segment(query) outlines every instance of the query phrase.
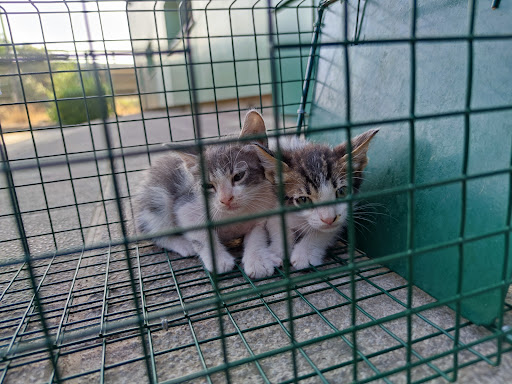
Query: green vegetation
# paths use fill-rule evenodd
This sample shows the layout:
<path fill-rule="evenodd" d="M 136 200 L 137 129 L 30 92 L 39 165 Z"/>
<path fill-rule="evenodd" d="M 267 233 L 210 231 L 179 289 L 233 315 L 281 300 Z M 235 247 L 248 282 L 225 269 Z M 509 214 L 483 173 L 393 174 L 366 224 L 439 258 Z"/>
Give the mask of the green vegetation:
<path fill-rule="evenodd" d="M 55 122 L 60 122 L 65 125 L 75 124 L 104 117 L 103 107 L 107 116 L 113 111 L 112 98 L 100 96 L 111 94 L 110 87 L 106 86 L 107 80 L 104 73 L 100 72 L 100 81 L 101 85 L 99 91 L 92 71 L 83 71 L 80 76 L 77 63 L 66 60 L 67 54 L 59 52 L 48 52 L 50 63 L 44 49 L 38 46 L 22 45 L 16 45 L 16 57 L 11 46 L 5 45 L 0 47 L 0 57 L 5 58 L 0 64 L 0 73 L 11 74 L 19 73 L 15 63 L 17 57 L 21 73 L 29 73 L 20 77 L 13 76 L 5 78 L 1 84 L 3 93 L 8 100 L 14 102 L 22 101 L 23 97 L 20 80 L 21 79 L 26 99 L 30 101 L 39 101 L 41 107 L 45 108 L 49 119 Z M 51 77 L 49 70 L 51 65 Z"/>
<path fill-rule="evenodd" d="M 94 76 L 84 71 L 81 78 L 79 72 L 65 72 L 63 73 L 57 73 L 53 76 L 55 95 L 58 100 L 56 103 L 51 103 L 48 109 L 48 114 L 51 119 L 55 121 L 61 121 L 64 125 L 76 124 L 95 119 L 102 118 L 104 114 L 108 116 L 112 110 L 111 102 L 106 98 L 101 96 L 109 93 L 104 83 L 101 83 L 101 89 L 98 89 Z M 53 91 L 50 89 L 48 96 L 51 100 L 54 98 Z M 59 100 L 60 99 L 70 99 L 68 100 Z"/>

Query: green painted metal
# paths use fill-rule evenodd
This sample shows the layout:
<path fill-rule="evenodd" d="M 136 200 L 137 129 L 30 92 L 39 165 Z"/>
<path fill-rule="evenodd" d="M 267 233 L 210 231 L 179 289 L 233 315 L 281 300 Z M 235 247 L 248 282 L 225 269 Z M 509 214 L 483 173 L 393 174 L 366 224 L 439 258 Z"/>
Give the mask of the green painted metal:
<path fill-rule="evenodd" d="M 283 117 L 287 115 L 295 116 L 301 108 L 297 96 L 302 94 L 303 79 L 307 76 L 307 67 L 310 56 L 309 49 L 301 47 L 300 48 L 282 49 L 276 49 L 277 66 L 276 75 L 276 79 L 278 86 L 275 94 L 281 107 L 279 112 Z M 280 7 L 281 4 L 286 4 L 286 2 L 278 2 L 276 6 L 275 21 L 276 26 L 275 31 L 274 44 L 278 45 L 283 44 L 296 44 L 309 43 L 314 35 L 312 28 L 315 22 L 316 12 L 314 8 Z M 309 97 L 307 101 L 312 100 Z"/>
<path fill-rule="evenodd" d="M 166 30 L 165 36 L 169 39 L 168 43 L 170 46 L 170 50 L 172 47 L 172 40 L 175 40 L 178 36 L 182 29 L 181 27 L 179 9 L 179 1 L 165 1 L 163 6 L 165 19 L 165 24 Z"/>
<path fill-rule="evenodd" d="M 352 136 L 370 126 L 382 129 L 369 151 L 370 161 L 362 191 L 379 191 L 401 186 L 413 186 L 409 191 L 368 199 L 370 203 L 381 204 L 372 215 L 376 223 L 359 236 L 358 245 L 375 258 L 398 252 L 408 252 L 411 256 L 387 264 L 411 282 L 439 299 L 498 283 L 512 275 L 512 263 L 507 263 L 509 232 L 473 241 L 464 239 L 509 225 L 510 173 L 505 173 L 466 180 L 467 176 L 509 168 L 512 138 L 511 119 L 512 53 L 510 40 L 473 41 L 470 37 L 477 35 L 507 34 L 511 32 L 512 9 L 501 7 L 501 14 L 493 13 L 485 2 L 476 3 L 473 23 L 470 3 L 461 1 L 449 4 L 421 5 L 417 8 L 416 35 L 420 39 L 408 49 L 408 42 L 375 46 L 364 42 L 379 37 L 402 39 L 410 35 L 406 28 L 412 22 L 411 15 L 399 4 L 387 5 L 369 3 L 357 44 L 349 44 L 352 118 L 359 123 Z M 334 44 L 320 47 L 315 96 L 311 110 L 310 137 L 331 143 L 342 142 L 345 138 L 344 130 L 314 133 L 315 129 L 345 123 L 346 116 L 343 54 L 341 49 Z M 502 288 L 496 289 L 460 302 L 461 314 L 477 324 L 492 324 L 499 317 L 503 303 Z M 322 44 L 341 38 L 331 20 L 335 20 L 343 10 L 334 8 L 325 13 Z M 416 255 L 415 249 L 460 239 L 459 245 Z M 436 37 L 455 32 L 468 35 L 465 42 L 436 41 Z M 447 180 L 462 176 L 460 180 L 425 189 L 416 188 L 433 181 Z M 391 119 L 404 116 L 403 122 L 384 123 L 382 117 Z M 355 19 L 356 8 L 349 9 L 349 18 Z M 476 110 L 482 107 L 489 107 L 484 113 Z M 430 38 L 428 42 L 420 42 L 426 35 Z M 503 105 L 506 110 L 492 110 Z"/>

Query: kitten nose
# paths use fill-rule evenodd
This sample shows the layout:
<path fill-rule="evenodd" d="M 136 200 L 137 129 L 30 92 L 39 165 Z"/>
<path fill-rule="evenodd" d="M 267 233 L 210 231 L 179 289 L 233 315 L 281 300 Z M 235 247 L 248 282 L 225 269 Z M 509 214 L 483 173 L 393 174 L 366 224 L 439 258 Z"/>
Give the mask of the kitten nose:
<path fill-rule="evenodd" d="M 336 217 L 321 218 L 321 221 L 326 224 L 329 225 L 333 224 L 337 217 L 335 216 Z"/>
<path fill-rule="evenodd" d="M 228 206 L 232 203 L 234 197 L 233 195 L 229 196 L 230 197 L 225 196 L 221 198 L 220 197 L 220 202 L 225 205 Z"/>

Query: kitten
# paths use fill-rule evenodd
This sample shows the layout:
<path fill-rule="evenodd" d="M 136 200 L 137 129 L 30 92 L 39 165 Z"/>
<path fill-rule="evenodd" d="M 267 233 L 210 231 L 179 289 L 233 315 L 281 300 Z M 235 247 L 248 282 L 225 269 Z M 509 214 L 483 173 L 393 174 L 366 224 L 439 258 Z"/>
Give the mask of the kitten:
<path fill-rule="evenodd" d="M 198 156 L 188 153 L 173 151 L 157 162 L 151 167 L 136 199 L 135 223 L 139 232 L 144 233 L 162 232 L 171 228 L 206 225 L 206 215 Z M 267 145 L 266 137 L 252 142 L 247 141 L 238 143 L 206 146 L 204 151 L 210 218 L 216 221 L 248 215 L 275 208 L 278 204 L 273 182 L 265 177 L 266 173 L 258 157 L 254 142 Z M 257 278 L 272 275 L 275 267 L 282 265 L 282 255 L 268 248 L 268 233 L 271 238 L 271 244 L 278 242 L 279 230 L 275 230 L 279 221 L 275 218 L 262 218 L 216 227 L 212 234 L 215 251 L 216 273 L 223 273 L 233 269 L 235 262 L 234 258 L 227 250 L 224 244 L 231 240 L 243 237 L 244 249 L 242 260 L 245 272 L 252 278 Z M 207 229 L 193 231 L 187 231 L 180 235 L 156 237 L 153 242 L 158 246 L 176 252 L 184 257 L 198 253 L 208 271 L 213 271 L 213 261 Z M 240 136 L 265 135 L 265 124 L 260 114 L 253 110 L 247 113 Z"/>
<path fill-rule="evenodd" d="M 345 197 L 348 192 L 348 156 L 345 142 L 334 148 L 294 137 L 280 137 L 282 179 L 284 184 L 285 198 L 285 205 L 294 206 L 307 206 L 311 204 L 333 201 Z M 334 244 L 342 229 L 346 224 L 348 212 L 348 203 L 341 202 L 337 204 L 314 207 L 286 214 L 287 228 L 287 233 L 289 244 L 294 244 L 290 259 L 291 264 L 298 269 L 306 268 L 310 265 L 320 265 L 327 248 Z M 362 173 L 368 162 L 367 153 L 371 140 L 379 130 L 375 129 L 366 132 L 352 139 L 352 158 L 353 192 L 357 193 L 363 180 Z M 271 152 L 262 147 L 258 147 L 258 154 L 268 173 L 278 182 L 276 173 L 277 161 Z M 277 144 L 275 140 L 270 146 L 272 150 L 276 150 Z"/>

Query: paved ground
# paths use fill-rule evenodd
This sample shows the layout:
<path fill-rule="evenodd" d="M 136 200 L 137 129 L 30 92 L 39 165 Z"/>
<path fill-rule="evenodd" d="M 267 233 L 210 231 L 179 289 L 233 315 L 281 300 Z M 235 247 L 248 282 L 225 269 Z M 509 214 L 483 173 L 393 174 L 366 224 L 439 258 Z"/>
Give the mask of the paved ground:
<path fill-rule="evenodd" d="M 243 291 L 243 296 L 225 302 L 220 314 L 210 300 L 216 296 L 208 277 L 196 257 L 185 259 L 159 251 L 151 246 L 141 245 L 130 252 L 137 292 L 144 298 L 144 315 L 147 319 L 144 334 L 156 378 L 160 381 L 173 380 L 189 375 L 198 375 L 186 382 L 199 383 L 223 383 L 227 381 L 224 371 L 201 376 L 202 369 L 218 367 L 224 362 L 219 325 L 220 317 L 224 326 L 225 346 L 229 362 L 237 364 L 228 371 L 232 383 L 282 382 L 293 378 L 293 361 L 291 352 L 277 350 L 290 345 L 289 310 L 286 291 L 276 290 L 255 294 L 252 287 L 283 281 L 279 274 L 262 281 L 250 281 L 239 269 L 223 276 L 219 285 L 223 293 Z M 134 308 L 129 276 L 122 251 L 115 248 L 41 262 L 35 272 L 43 278 L 40 294 L 44 299 L 46 320 L 52 334 L 57 335 L 63 320 L 62 334 L 55 349 L 61 376 L 73 382 L 145 383 L 147 375 L 140 340 L 133 319 Z M 318 270 L 330 270 L 329 278 L 316 278 L 295 286 L 291 292 L 296 340 L 307 344 L 296 352 L 297 374 L 307 383 L 331 382 L 340 384 L 352 380 L 352 336 L 351 332 L 322 340 L 337 330 L 346 330 L 351 324 L 351 294 L 349 273 L 333 272 L 346 258 L 341 249 Z M 23 317 L 32 294 L 23 270 L 2 301 L 0 338 L 3 353 L 11 336 L 18 331 L 14 350 L 19 349 L 18 357 L 0 364 L 0 371 L 7 366 L 6 383 L 47 382 L 53 372 L 44 352 L 23 356 L 42 336 L 38 317 L 30 311 L 28 318 Z M 356 274 L 356 324 L 364 326 L 377 319 L 403 312 L 407 294 L 404 279 L 378 265 L 365 268 Z M 398 318 L 359 330 L 357 336 L 358 351 L 367 359 L 358 363 L 358 378 L 363 379 L 404 366 L 406 353 L 401 341 L 407 339 L 406 318 Z M 445 306 L 420 312 L 412 318 L 413 361 L 449 351 L 453 346 L 454 312 Z M 493 368 L 483 361 L 459 371 L 459 383 L 508 383 L 512 366 L 512 355 L 504 355 L 501 367 Z M 412 380 L 421 380 L 454 366 L 453 354 L 412 369 Z M 473 325 L 461 318 L 460 342 L 466 344 L 490 335 L 487 329 Z M 495 353 L 497 346 L 495 342 L 485 342 L 458 354 L 459 364 L 471 362 L 481 354 Z M 414 308 L 436 300 L 414 288 Z M 406 383 L 404 372 L 390 375 L 387 382 Z M 294 272 L 293 277 L 311 278 L 312 273 Z M 239 364 L 252 356 L 259 357 L 254 363 Z M 1 274 L 3 279 L 14 276 L 13 271 Z M 161 319 L 167 319 L 168 329 L 163 328 Z M 439 377 L 434 383 L 447 382 Z M 512 320 L 510 312 L 506 320 Z"/>
<path fill-rule="evenodd" d="M 201 371 L 204 366 L 215 367 L 224 362 L 219 337 L 219 318 L 223 319 L 229 361 L 237 361 L 284 347 L 290 344 L 286 293 L 273 292 L 259 296 L 251 292 L 253 283 L 239 271 L 224 276 L 220 285 L 225 292 L 246 289 L 246 302 L 227 302 L 220 315 L 208 300 L 216 296 L 209 279 L 196 258 L 181 259 L 144 244 L 130 250 L 137 292 L 144 298 L 146 321 L 145 338 L 154 356 L 154 371 L 159 381 L 174 379 Z M 123 252 L 114 248 L 75 254 L 39 262 L 36 269 L 47 320 L 53 335 L 62 332 L 58 344 L 58 363 L 61 374 L 72 382 L 95 382 L 102 378 L 108 382 L 141 383 L 146 376 L 140 340 L 133 325 L 132 287 Z M 53 251 L 55 242 L 61 248 L 80 246 L 83 237 L 88 244 L 109 240 L 105 217 L 111 222 L 117 220 L 112 181 L 107 161 L 89 161 L 69 165 L 44 166 L 57 159 L 64 160 L 64 144 L 70 160 L 89 155 L 94 147 L 99 157 L 106 152 L 101 125 L 34 132 L 35 147 L 28 133 L 9 133 L 4 135 L 10 160 L 14 167 L 34 162 L 36 151 L 42 168 L 14 172 L 18 199 L 32 254 L 41 255 Z M 323 340 L 319 338 L 350 327 L 351 294 L 348 274 L 339 271 L 324 279 L 317 278 L 292 290 L 294 325 L 298 342 L 312 342 L 297 352 L 297 370 L 306 383 L 351 381 L 352 334 Z M 40 341 L 41 333 L 38 316 L 31 309 L 32 294 L 26 270 L 15 265 L 1 268 L 0 273 L 0 348 L 3 352 L 16 333 L 14 348 L 22 350 L 27 343 Z M 364 324 L 403 311 L 407 293 L 404 279 L 384 268 L 375 266 L 360 271 L 357 276 L 357 324 Z M 163 111 L 145 114 L 145 128 L 137 115 L 130 121 L 108 124 L 115 140 L 112 146 L 138 150 L 165 142 L 181 140 L 193 139 L 190 119 L 185 110 L 174 110 L 170 128 Z M 407 338 L 406 319 L 389 320 L 381 326 L 372 326 L 358 332 L 358 349 L 369 360 L 358 363 L 359 379 L 404 366 L 405 350 L 399 341 Z M 445 306 L 413 316 L 413 338 L 429 337 L 414 344 L 412 361 L 449 350 L 453 345 L 454 312 Z M 293 378 L 292 354 L 286 351 L 231 368 L 230 377 L 233 383 L 279 382 Z M 6 382 L 44 382 L 49 380 L 52 370 L 43 352 L 1 363 Z M 0 191 L 0 238 L 3 242 L 0 263 L 20 259 L 21 252 L 6 189 Z M 482 362 L 459 371 L 459 383 L 509 383 L 512 370 L 512 354 L 507 354 L 498 369 Z M 126 210 L 129 216 L 129 196 L 136 187 L 141 172 L 149 163 L 147 153 L 116 161 L 116 169 L 122 171 L 118 179 Z M 412 370 L 412 379 L 420 380 L 453 366 L 453 357 L 449 355 Z M 487 342 L 459 354 L 459 365 L 496 350 L 495 342 Z M 491 334 L 487 329 L 469 324 L 461 330 L 461 341 L 465 344 Z M 221 134 L 235 132 L 241 124 L 236 112 L 220 114 Z M 201 121 L 207 135 L 217 135 L 217 115 L 203 115 Z M 195 378 L 190 382 L 226 382 L 226 375 L 222 372 Z M 420 306 L 436 300 L 415 288 L 413 305 Z M 329 259 L 321 269 L 332 269 L 344 264 L 342 252 L 337 259 Z M 165 331 L 157 314 L 166 310 L 169 329 Z M 390 375 L 391 382 L 405 383 L 405 374 Z M 254 285 L 283 281 L 278 274 Z M 108 227 L 113 238 L 120 236 L 119 227 L 113 224 Z M 183 303 L 199 306 L 190 310 L 184 308 Z M 339 368 L 319 372 L 336 364 Z M 507 314 L 507 321 L 512 324 L 512 315 Z M 270 109 L 265 115 L 270 122 Z"/>

